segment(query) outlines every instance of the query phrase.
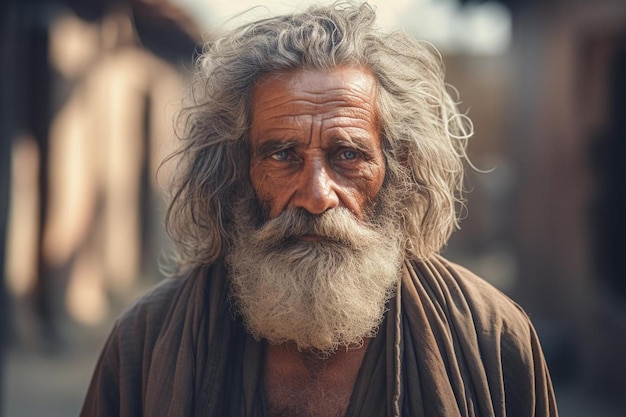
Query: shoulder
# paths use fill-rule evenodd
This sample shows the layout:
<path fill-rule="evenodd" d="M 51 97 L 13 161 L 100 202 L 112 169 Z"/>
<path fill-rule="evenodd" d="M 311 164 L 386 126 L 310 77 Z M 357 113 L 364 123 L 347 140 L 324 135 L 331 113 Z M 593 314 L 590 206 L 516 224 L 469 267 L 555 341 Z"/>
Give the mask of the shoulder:
<path fill-rule="evenodd" d="M 222 275 L 216 271 L 221 265 L 214 265 L 210 267 L 195 269 L 181 276 L 168 278 L 162 281 L 132 303 L 121 315 L 117 321 L 115 331 L 132 335 L 134 339 L 143 337 L 147 343 L 154 342 L 165 329 L 188 316 L 188 312 L 193 311 L 194 316 L 202 316 L 210 301 L 209 293 L 212 287 L 216 287 L 215 278 Z"/>
<path fill-rule="evenodd" d="M 430 261 L 431 267 L 440 268 L 451 294 L 450 301 L 458 306 L 459 313 L 451 320 L 456 327 L 455 331 L 468 342 L 472 339 L 484 368 L 485 375 L 490 386 L 502 386 L 501 393 L 506 387 L 506 395 L 498 402 L 506 407 L 504 414 L 514 416 L 557 416 L 556 403 L 549 373 L 539 339 L 530 318 L 520 305 L 489 283 L 463 267 L 440 257 Z"/>
<path fill-rule="evenodd" d="M 422 285 L 424 295 L 438 305 L 443 319 L 458 330 L 465 328 L 478 339 L 480 343 L 495 344 L 501 349 L 527 350 L 535 342 L 536 336 L 531 320 L 522 307 L 501 291 L 466 268 L 439 256 L 435 256 L 425 261 L 409 262 L 416 276 L 417 285 Z"/>
<path fill-rule="evenodd" d="M 462 366 L 463 372 L 469 372 L 466 379 L 473 381 L 477 391 L 491 392 L 492 404 L 501 408 L 499 415 L 524 416 L 532 415 L 541 416 L 556 415 L 554 397 L 549 375 L 539 341 L 529 317 L 519 305 L 499 290 L 467 269 L 436 255 L 425 261 L 406 263 L 407 272 L 403 279 L 402 302 L 405 310 L 405 303 L 413 304 L 408 310 L 413 314 L 423 316 L 423 321 L 417 330 L 419 336 L 428 327 L 432 333 L 435 344 L 441 351 L 441 358 L 448 358 L 452 354 Z"/>
<path fill-rule="evenodd" d="M 120 321 L 127 321 L 140 318 L 144 319 L 159 318 L 163 316 L 176 297 L 176 295 L 180 290 L 190 279 L 190 274 L 184 276 L 167 278 L 157 284 L 130 304 L 125 310 L 120 317 Z"/>
<path fill-rule="evenodd" d="M 490 283 L 463 266 L 459 265 L 440 256 L 436 256 L 424 262 L 415 263 L 414 267 L 419 271 L 425 271 L 436 276 L 436 281 L 445 287 L 450 297 L 458 303 L 465 304 L 472 311 L 473 315 L 484 316 L 487 321 L 499 322 L 503 320 L 510 322 L 519 322 L 526 326 L 529 320 L 526 313 L 519 304 Z"/>
<path fill-rule="evenodd" d="M 176 302 L 180 295 L 181 290 L 193 279 L 198 279 L 192 274 L 188 274 L 183 276 L 166 278 L 131 303 L 118 318 L 118 323 L 125 325 L 129 325 L 138 322 L 150 322 L 162 320 L 171 306 Z"/>
<path fill-rule="evenodd" d="M 111 331 L 98 359 L 86 397 L 81 415 L 98 416 L 120 415 L 120 410 L 125 410 L 126 415 L 142 415 L 142 399 L 146 396 L 147 379 L 159 345 L 163 345 L 165 341 L 175 345 L 182 343 L 177 332 L 190 328 L 201 327 L 200 322 L 195 318 L 204 316 L 206 290 L 214 272 L 212 267 L 197 269 L 183 276 L 164 280 L 135 301 L 118 317 Z"/>
<path fill-rule="evenodd" d="M 190 285 L 194 279 L 201 279 L 195 274 L 188 274 L 184 276 L 167 278 L 162 281 L 135 300 L 126 308 L 116 320 L 102 352 L 103 356 L 111 358 L 111 362 L 126 362 L 139 364 L 144 357 L 151 352 L 163 328 L 171 311 L 177 304 L 184 303 L 186 295 L 184 289 Z"/>

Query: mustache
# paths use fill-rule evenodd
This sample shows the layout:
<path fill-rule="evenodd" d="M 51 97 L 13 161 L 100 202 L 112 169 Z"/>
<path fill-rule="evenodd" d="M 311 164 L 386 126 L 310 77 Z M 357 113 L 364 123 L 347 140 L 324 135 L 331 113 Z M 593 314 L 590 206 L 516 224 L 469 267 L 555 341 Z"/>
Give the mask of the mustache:
<path fill-rule="evenodd" d="M 297 239 L 305 235 L 319 237 L 324 241 L 334 242 L 356 248 L 369 244 L 381 237 L 377 232 L 377 226 L 358 220 L 347 208 L 333 208 L 317 216 L 301 208 L 289 208 L 275 218 L 267 221 L 256 230 L 251 237 L 257 242 L 274 247 L 278 247 L 291 240 Z"/>

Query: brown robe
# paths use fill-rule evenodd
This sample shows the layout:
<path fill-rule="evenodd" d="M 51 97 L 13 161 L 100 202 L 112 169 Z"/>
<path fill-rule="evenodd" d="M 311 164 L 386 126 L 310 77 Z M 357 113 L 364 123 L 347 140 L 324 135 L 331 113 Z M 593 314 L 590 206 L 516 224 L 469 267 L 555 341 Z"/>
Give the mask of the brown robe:
<path fill-rule="evenodd" d="M 538 417 L 557 416 L 554 393 L 537 336 L 528 318 L 520 307 L 490 285 L 463 268 L 439 257 L 423 262 L 405 262 L 400 289 L 390 305 L 378 335 L 370 344 L 357 378 L 346 416 L 351 417 L 409 416 L 414 417 Z M 256 341 L 245 332 L 239 319 L 234 318 L 228 302 L 227 275 L 222 263 L 181 278 L 167 280 L 132 305 L 116 323 L 107 341 L 97 365 L 81 413 L 84 417 L 115 416 L 127 417 L 150 416 L 264 417 L 265 409 L 262 381 L 264 343 Z"/>

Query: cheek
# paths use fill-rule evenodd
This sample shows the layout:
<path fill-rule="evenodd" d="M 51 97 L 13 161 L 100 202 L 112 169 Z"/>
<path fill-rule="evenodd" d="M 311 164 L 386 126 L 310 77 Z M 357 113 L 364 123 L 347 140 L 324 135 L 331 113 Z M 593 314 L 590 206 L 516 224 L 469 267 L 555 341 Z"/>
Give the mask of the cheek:
<path fill-rule="evenodd" d="M 382 160 L 374 166 L 371 169 L 367 176 L 368 180 L 365 184 L 363 192 L 367 197 L 367 199 L 371 201 L 375 199 L 380 191 L 385 178 L 385 165 Z"/>
<path fill-rule="evenodd" d="M 363 218 L 369 212 L 377 198 L 384 182 L 385 174 L 385 170 L 377 167 L 369 170 L 360 180 L 351 182 L 344 190 L 347 190 L 344 194 L 349 201 L 343 201 L 359 218 Z"/>
<path fill-rule="evenodd" d="M 264 187 L 264 182 L 260 177 L 259 179 L 258 169 L 257 171 L 256 166 L 253 162 L 250 167 L 249 172 L 250 183 L 251 183 L 254 190 L 258 197 L 260 191 L 261 193 Z"/>
<path fill-rule="evenodd" d="M 265 175 L 261 174 L 259 170 L 253 165 L 250 169 L 250 180 L 254 190 L 257 196 L 260 200 L 266 200 L 267 198 L 268 191 L 271 190 L 270 179 Z"/>
<path fill-rule="evenodd" d="M 262 210 L 263 218 L 268 219 L 275 217 L 279 213 L 276 213 L 279 200 L 282 190 L 270 176 L 265 173 L 259 173 L 263 170 L 257 169 L 259 168 L 252 164 L 249 173 L 251 183 L 259 204 Z"/>
<path fill-rule="evenodd" d="M 384 162 L 381 162 L 381 163 L 377 168 L 373 174 L 372 189 L 376 196 L 379 192 L 385 179 L 386 169 L 385 171 L 385 166 Z"/>

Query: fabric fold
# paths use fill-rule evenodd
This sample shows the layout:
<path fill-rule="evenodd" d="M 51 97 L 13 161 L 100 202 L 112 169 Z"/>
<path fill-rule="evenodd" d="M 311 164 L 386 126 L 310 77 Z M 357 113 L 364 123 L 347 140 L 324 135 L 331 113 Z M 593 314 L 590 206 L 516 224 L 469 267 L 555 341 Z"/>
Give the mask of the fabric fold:
<path fill-rule="evenodd" d="M 496 289 L 467 270 L 440 257 L 422 262 L 405 262 L 397 294 L 389 303 L 385 318 L 376 337 L 370 342 L 355 384 L 346 417 L 557 417 L 556 405 L 549 375 L 537 336 L 527 316 L 520 307 Z M 181 278 L 167 280 L 131 306 L 115 325 L 99 359 L 80 416 L 99 417 L 110 416 L 135 417 L 140 416 L 265 417 L 262 374 L 265 346 L 246 332 L 239 318 L 233 317 L 228 299 L 228 274 L 222 263 Z"/>

